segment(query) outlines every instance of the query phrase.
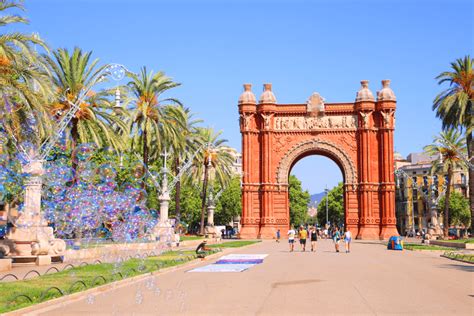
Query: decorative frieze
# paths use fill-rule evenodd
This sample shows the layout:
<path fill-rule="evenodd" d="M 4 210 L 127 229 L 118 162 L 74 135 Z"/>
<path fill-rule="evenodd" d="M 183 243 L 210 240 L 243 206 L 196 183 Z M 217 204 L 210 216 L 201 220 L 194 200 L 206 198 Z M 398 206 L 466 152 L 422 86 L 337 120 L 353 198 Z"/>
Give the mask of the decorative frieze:
<path fill-rule="evenodd" d="M 357 115 L 325 116 L 307 116 L 276 117 L 274 121 L 274 130 L 282 130 L 286 131 L 297 130 L 299 131 L 304 130 L 335 129 L 356 129 L 358 125 L 357 120 Z"/>

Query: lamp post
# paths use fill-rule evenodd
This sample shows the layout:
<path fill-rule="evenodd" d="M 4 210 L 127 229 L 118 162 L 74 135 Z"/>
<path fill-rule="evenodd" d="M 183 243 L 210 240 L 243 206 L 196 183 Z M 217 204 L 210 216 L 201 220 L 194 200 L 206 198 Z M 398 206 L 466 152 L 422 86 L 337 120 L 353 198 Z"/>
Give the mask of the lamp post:
<path fill-rule="evenodd" d="M 328 218 L 328 196 L 329 190 L 327 188 L 327 184 L 325 189 L 326 197 L 326 224 L 328 224 L 329 223 Z"/>

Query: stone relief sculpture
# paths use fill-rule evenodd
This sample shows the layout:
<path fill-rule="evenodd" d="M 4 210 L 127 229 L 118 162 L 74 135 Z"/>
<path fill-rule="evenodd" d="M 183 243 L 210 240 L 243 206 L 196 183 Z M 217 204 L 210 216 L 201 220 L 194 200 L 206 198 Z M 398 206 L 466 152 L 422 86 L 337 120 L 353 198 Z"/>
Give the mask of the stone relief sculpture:
<path fill-rule="evenodd" d="M 270 127 L 270 122 L 272 115 L 270 114 L 266 115 L 262 113 L 261 115 L 264 121 L 264 129 L 268 130 Z"/>
<path fill-rule="evenodd" d="M 241 128 L 244 130 L 248 130 L 250 127 L 250 121 L 253 115 L 254 114 L 244 115 L 246 114 L 242 114 L 240 115 L 241 121 Z"/>
<path fill-rule="evenodd" d="M 390 126 L 390 119 L 393 113 L 393 111 L 386 112 L 382 111 L 381 113 L 383 118 L 384 123 L 384 127 L 387 128 L 391 127 Z"/>
<path fill-rule="evenodd" d="M 343 129 L 353 129 L 357 128 L 357 117 L 354 115 L 347 115 L 343 116 L 336 116 L 310 117 L 306 116 L 292 117 L 276 117 L 275 121 L 274 130 L 309 130 L 330 128 Z"/>
<path fill-rule="evenodd" d="M 366 113 L 362 112 L 360 114 L 362 118 L 362 123 L 363 123 L 362 127 L 364 128 L 368 128 L 368 122 L 371 115 L 373 111 L 370 111 Z"/>
<path fill-rule="evenodd" d="M 324 114 L 325 110 L 325 106 L 324 103 L 325 99 L 321 97 L 318 93 L 314 92 L 309 98 L 307 102 L 307 112 L 312 116 L 316 116 L 320 114 Z"/>

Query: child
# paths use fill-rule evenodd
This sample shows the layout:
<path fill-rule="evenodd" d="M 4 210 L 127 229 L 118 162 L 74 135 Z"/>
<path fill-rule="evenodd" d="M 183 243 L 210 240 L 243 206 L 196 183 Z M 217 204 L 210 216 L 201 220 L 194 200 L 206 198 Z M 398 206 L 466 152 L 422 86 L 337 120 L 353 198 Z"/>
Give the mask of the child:
<path fill-rule="evenodd" d="M 345 247 L 346 253 L 349 253 L 350 251 L 351 235 L 351 233 L 347 228 L 346 231 L 344 235 Z"/>
<path fill-rule="evenodd" d="M 280 229 L 278 229 L 276 233 L 276 242 L 279 243 L 280 242 L 281 232 L 280 234 Z"/>

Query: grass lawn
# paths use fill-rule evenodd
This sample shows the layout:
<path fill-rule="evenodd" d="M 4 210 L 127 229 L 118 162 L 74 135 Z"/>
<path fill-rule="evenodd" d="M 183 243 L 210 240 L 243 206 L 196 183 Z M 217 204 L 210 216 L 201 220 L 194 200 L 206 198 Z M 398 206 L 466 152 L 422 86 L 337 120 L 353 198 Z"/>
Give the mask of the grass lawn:
<path fill-rule="evenodd" d="M 259 240 L 255 240 L 253 241 L 234 241 L 226 242 L 218 244 L 209 245 L 210 248 L 236 248 L 245 246 L 253 244 L 260 242 Z"/>
<path fill-rule="evenodd" d="M 461 243 L 474 243 L 474 238 L 468 238 L 470 239 L 466 239 L 450 240 L 439 240 L 444 242 Z"/>
<path fill-rule="evenodd" d="M 404 245 L 404 249 L 411 250 L 428 250 L 435 251 L 452 250 L 452 248 L 434 245 L 420 244 L 415 244 L 407 243 L 405 244 Z"/>
<path fill-rule="evenodd" d="M 68 269 L 57 273 L 45 275 L 30 280 L 18 281 L 6 283 L 0 283 L 0 313 L 11 311 L 62 296 L 61 293 L 65 295 L 82 291 L 108 283 L 135 276 L 156 271 L 163 268 L 179 265 L 187 262 L 196 258 L 195 251 L 169 251 L 155 257 L 150 257 L 143 259 L 132 259 L 118 263 L 106 263 L 90 265 Z M 219 252 L 219 248 L 236 248 L 241 247 L 259 242 L 260 241 L 232 241 L 224 243 L 211 245 L 212 253 Z"/>
<path fill-rule="evenodd" d="M 60 290 L 64 295 L 81 291 L 125 278 L 151 272 L 164 268 L 182 264 L 195 258 L 195 251 L 170 251 L 156 257 L 149 257 L 145 259 L 131 259 L 120 263 L 107 263 L 84 266 L 70 269 L 56 273 L 42 276 L 34 279 L 7 283 L 0 283 L 0 313 L 7 312 L 61 296 Z M 21 293 L 31 298 L 32 302 L 26 297 L 18 297 Z"/>
<path fill-rule="evenodd" d="M 467 262 L 474 263 L 474 255 L 462 254 L 454 252 L 446 252 L 442 255 L 444 256 L 452 259 L 459 260 Z"/>
<path fill-rule="evenodd" d="M 180 241 L 194 240 L 205 239 L 203 236 L 186 235 L 185 235 L 184 236 L 180 236 Z"/>

